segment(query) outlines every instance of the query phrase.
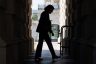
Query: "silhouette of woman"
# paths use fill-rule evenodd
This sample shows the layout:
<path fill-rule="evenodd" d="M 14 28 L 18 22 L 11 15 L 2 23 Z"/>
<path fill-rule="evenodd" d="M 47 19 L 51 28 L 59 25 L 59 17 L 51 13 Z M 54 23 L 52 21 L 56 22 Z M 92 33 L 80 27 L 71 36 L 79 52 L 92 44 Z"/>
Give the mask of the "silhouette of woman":
<path fill-rule="evenodd" d="M 51 38 L 50 38 L 48 33 L 51 33 L 53 37 L 53 35 L 54 35 L 51 29 L 51 22 L 49 18 L 49 14 L 51 14 L 53 12 L 54 8 L 52 5 L 49 5 L 45 7 L 43 12 L 41 13 L 41 17 L 40 17 L 38 26 L 37 27 L 36 32 L 40 33 L 39 34 L 39 40 L 36 51 L 35 55 L 35 59 L 36 61 L 41 60 L 41 54 L 42 50 L 43 40 L 45 40 L 48 46 L 52 56 L 52 59 L 55 59 L 60 57 L 56 55 L 51 42 Z"/>

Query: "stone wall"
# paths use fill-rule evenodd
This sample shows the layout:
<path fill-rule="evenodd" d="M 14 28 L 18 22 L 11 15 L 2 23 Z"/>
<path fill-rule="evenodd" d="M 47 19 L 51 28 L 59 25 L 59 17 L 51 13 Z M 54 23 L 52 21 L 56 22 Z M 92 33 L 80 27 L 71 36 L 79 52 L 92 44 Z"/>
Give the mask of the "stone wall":
<path fill-rule="evenodd" d="M 29 55 L 32 53 L 32 37 L 31 39 L 29 32 L 30 34 L 29 30 L 30 32 L 29 23 L 29 18 L 28 14 L 29 10 L 29 5 L 28 1 L 24 0 L 0 0 L 0 64 L 19 64 L 23 63 L 24 59 Z"/>
<path fill-rule="evenodd" d="M 96 9 L 96 3 L 95 5 L 96 1 L 94 0 L 76 0 L 72 1 L 70 0 L 71 2 L 72 7 L 71 9 L 72 13 L 71 11 L 72 14 L 70 22 L 71 21 L 72 21 L 72 25 L 73 25 L 71 33 L 71 44 L 70 48 L 71 50 L 71 54 L 70 54 L 72 57 L 73 58 L 78 62 L 76 63 L 83 64 L 96 64 L 95 57 L 96 59 L 96 53 L 95 55 L 96 47 L 96 28 L 95 30 L 96 24 L 96 13 L 95 15 L 96 11 L 95 13 Z"/>

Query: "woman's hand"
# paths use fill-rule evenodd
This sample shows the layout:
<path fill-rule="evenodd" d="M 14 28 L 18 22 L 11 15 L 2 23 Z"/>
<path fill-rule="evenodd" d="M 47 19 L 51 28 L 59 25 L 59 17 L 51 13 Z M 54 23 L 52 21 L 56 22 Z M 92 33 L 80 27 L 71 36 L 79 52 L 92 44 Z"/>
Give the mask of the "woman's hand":
<path fill-rule="evenodd" d="M 54 36 L 54 33 L 52 31 L 52 36 Z"/>

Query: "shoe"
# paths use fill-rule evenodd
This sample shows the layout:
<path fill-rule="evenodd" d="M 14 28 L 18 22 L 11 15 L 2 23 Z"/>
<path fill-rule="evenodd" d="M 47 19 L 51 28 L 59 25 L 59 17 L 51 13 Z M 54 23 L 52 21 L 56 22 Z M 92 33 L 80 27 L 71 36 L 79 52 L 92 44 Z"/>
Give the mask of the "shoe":
<path fill-rule="evenodd" d="M 61 57 L 59 56 L 54 56 L 56 57 L 52 57 L 52 59 L 57 59 Z"/>
<path fill-rule="evenodd" d="M 40 60 L 43 60 L 43 58 L 39 57 Z"/>
<path fill-rule="evenodd" d="M 34 61 L 40 61 L 44 59 L 40 57 L 39 57 L 34 59 L 36 60 Z"/>

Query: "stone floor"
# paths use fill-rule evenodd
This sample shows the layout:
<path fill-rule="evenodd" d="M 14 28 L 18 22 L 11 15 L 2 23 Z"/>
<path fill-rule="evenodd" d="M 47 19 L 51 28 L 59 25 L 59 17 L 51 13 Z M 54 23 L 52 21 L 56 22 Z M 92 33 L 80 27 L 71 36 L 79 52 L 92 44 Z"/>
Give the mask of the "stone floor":
<path fill-rule="evenodd" d="M 43 50 L 42 52 L 42 56 L 43 60 L 39 62 L 35 62 L 34 58 L 34 54 L 30 55 L 27 59 L 26 58 L 24 64 L 75 64 L 73 60 L 66 54 L 62 57 L 58 59 L 52 60 L 51 55 L 49 51 L 50 50 Z M 55 51 L 58 56 L 60 55 L 59 52 L 59 50 L 57 50 Z"/>

